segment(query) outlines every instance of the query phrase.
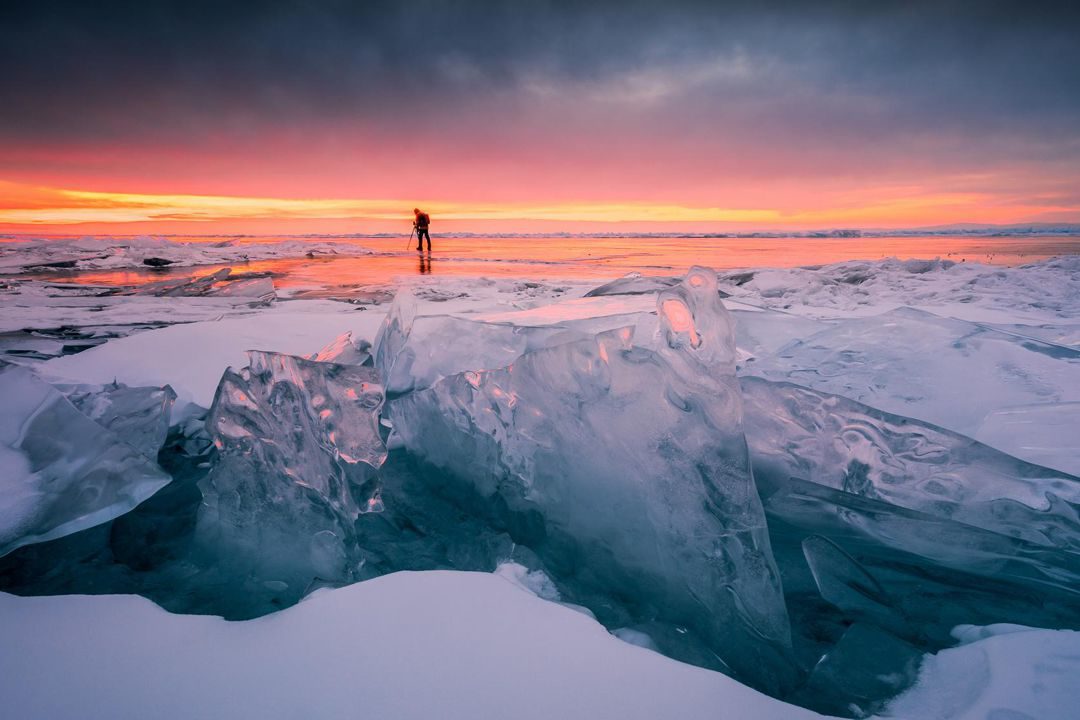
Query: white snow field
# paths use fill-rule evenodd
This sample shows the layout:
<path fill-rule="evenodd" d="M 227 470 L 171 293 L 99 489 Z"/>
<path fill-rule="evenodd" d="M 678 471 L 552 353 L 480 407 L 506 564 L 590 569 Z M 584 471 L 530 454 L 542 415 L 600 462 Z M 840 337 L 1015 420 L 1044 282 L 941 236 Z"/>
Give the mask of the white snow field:
<path fill-rule="evenodd" d="M 704 660 L 677 652 L 696 633 L 679 603 L 714 618 L 715 589 L 699 586 L 716 572 L 735 626 L 775 605 L 777 655 L 810 687 L 845 687 L 830 668 L 851 668 L 866 627 L 880 627 L 905 671 L 862 680 L 850 705 L 826 710 L 851 716 L 999 720 L 1070 718 L 1080 706 L 1080 632 L 1080 603 L 1077 518 L 1080 458 L 1080 256 L 1009 268 L 945 261 L 857 261 L 812 268 L 723 271 L 693 303 L 678 294 L 676 277 L 524 282 L 455 276 L 401 278 L 396 304 L 275 296 L 268 277 L 160 288 L 171 295 L 106 295 L 20 277 L 42 263 L 73 261 L 80 269 L 132 268 L 164 248 L 190 266 L 321 252 L 363 255 L 364 247 L 302 242 L 175 247 L 177 243 L 95 240 L 1 245 L 0 326 L 0 387 L 24 387 L 62 410 L 67 432 L 107 439 L 108 463 L 75 442 L 57 444 L 29 402 L 0 404 L 0 591 L 0 628 L 0 716 L 22 718 L 805 718 L 824 716 L 763 694 L 721 673 L 673 660 L 647 647 L 753 678 L 714 639 Z M 247 621 L 168 613 L 134 591 L 186 612 L 213 612 L 213 596 L 234 590 L 227 559 L 214 557 L 225 517 L 239 518 L 234 543 L 254 556 L 239 587 L 264 594 L 270 614 Z M 150 448 L 130 430 L 135 416 L 101 418 L 101 397 L 124 386 L 172 398 L 171 419 L 184 465 L 168 466 L 156 424 Z M 401 456 L 475 480 L 473 508 L 495 497 L 493 529 L 414 496 L 423 483 Z M 117 542 L 184 531 L 180 508 L 198 528 L 199 555 L 121 553 Z M 333 474 L 359 457 L 348 414 L 361 386 L 369 390 L 363 499 Z M 200 580 L 198 610 L 162 601 L 162 589 Z M 710 480 L 725 473 L 742 479 L 738 498 L 731 482 L 665 488 L 665 473 L 691 478 L 695 470 Z M 632 610 L 608 607 L 604 586 L 632 597 L 642 568 L 652 568 Z M 753 553 L 731 550 L 732 523 L 754 536 Z M 979 612 L 1003 612 L 1049 629 L 992 623 Z M 454 567 L 491 570 L 492 559 L 522 561 L 491 572 L 391 570 Z M 263 544 L 302 532 L 291 554 Z M 71 496 L 71 466 L 95 481 Z M 276 463 L 273 452 L 294 443 L 296 465 Z M 939 618 L 926 615 L 955 591 L 962 597 Z M 559 417 L 579 401 L 591 411 L 560 425 Z M 488 547 L 460 559 L 473 531 Z M 755 573 L 771 593 L 739 589 Z M 521 560 L 517 538 L 516 531 L 537 541 Z M 557 530 L 536 535 L 535 515 L 540 515 Z M 311 467 L 330 468 L 316 483 L 302 477 Z M 330 508 L 342 529 L 320 528 Z M 289 573 L 265 574 L 280 557 Z M 924 577 L 914 557 L 935 561 Z M 432 452 L 431 438 L 455 438 Z M 656 467 L 647 484 L 634 475 Z M 570 377 L 580 396 L 564 394 Z"/>
<path fill-rule="evenodd" d="M 615 638 L 588 616 L 537 597 L 495 574 L 437 572 L 399 573 L 313 596 L 294 607 L 260 619 L 237 623 L 210 617 L 174 616 L 135 596 L 19 598 L 0 593 L 0 675 L 5 718 L 132 718 L 383 718 L 388 719 L 557 718 L 649 720 L 669 718 L 796 720 L 823 716 L 771 699 L 723 675 L 673 661 Z"/>
<path fill-rule="evenodd" d="M 496 574 L 434 571 L 393 574 L 337 590 L 318 592 L 293 608 L 255 620 L 231 623 L 214 617 L 172 615 L 137 596 L 75 596 L 20 598 L 0 592 L 0 671 L 5 717 L 101 720 L 252 718 L 381 718 L 397 720 L 499 718 L 573 719 L 794 720 L 824 716 L 772 699 L 720 674 L 680 663 L 620 640 L 584 614 L 536 596 Z M 1004 720 L 1068 718 L 1080 700 L 1080 633 L 1011 627 L 960 628 L 964 644 L 927 659 L 917 685 L 893 702 L 886 717 L 920 720 Z"/>
<path fill-rule="evenodd" d="M 888 716 L 901 718 L 953 718 L 969 720 L 1017 720 L 1074 717 L 1080 700 L 1080 633 L 1073 631 L 1053 631 L 1014 625 L 1000 624 L 986 627 L 958 626 L 953 633 L 960 643 L 957 647 L 943 650 L 925 660 L 917 684 L 890 704 Z"/>

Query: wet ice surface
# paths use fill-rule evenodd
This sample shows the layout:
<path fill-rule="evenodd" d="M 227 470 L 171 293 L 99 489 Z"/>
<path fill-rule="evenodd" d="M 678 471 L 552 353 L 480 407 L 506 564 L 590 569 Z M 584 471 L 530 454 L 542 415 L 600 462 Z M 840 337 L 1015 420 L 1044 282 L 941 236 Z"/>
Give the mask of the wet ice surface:
<path fill-rule="evenodd" d="M 906 262 L 845 263 L 816 269 L 720 272 L 719 291 L 638 277 L 601 283 L 423 278 L 409 285 L 390 310 L 385 295 L 348 292 L 339 302 L 266 296 L 266 278 L 169 279 L 143 295 L 101 295 L 29 281 L 0 293 L 7 317 L 42 318 L 38 329 L 10 326 L 41 345 L 21 358 L 70 409 L 68 422 L 123 438 L 127 462 L 169 482 L 140 505 L 138 476 L 122 474 L 103 486 L 126 494 L 101 515 L 56 484 L 60 522 L 12 503 L 17 549 L 0 560 L 0 589 L 24 594 L 139 593 L 174 611 L 248 618 L 282 609 L 312 591 L 406 569 L 494 570 L 507 558 L 522 564 L 546 597 L 586 609 L 620 638 L 738 678 L 818 711 L 851 716 L 883 712 L 892 697 L 908 688 L 931 708 L 937 674 L 967 671 L 923 657 L 956 644 L 954 626 L 1005 622 L 1052 628 L 1080 627 L 1077 456 L 1076 263 L 1069 258 L 1014 268 Z M 133 321 L 130 328 L 80 352 L 50 351 L 48 332 L 104 327 L 102 313 Z M 26 489 L 37 471 L 23 445 L 4 436 L 4 476 Z M 964 676 L 969 697 L 993 697 L 993 689 Z M 84 464 L 96 456 L 78 444 L 68 454 Z M 43 428 L 8 410 L 12 426 Z M 82 522 L 51 535 L 66 517 Z M 224 284 L 242 293 L 214 295 Z"/>

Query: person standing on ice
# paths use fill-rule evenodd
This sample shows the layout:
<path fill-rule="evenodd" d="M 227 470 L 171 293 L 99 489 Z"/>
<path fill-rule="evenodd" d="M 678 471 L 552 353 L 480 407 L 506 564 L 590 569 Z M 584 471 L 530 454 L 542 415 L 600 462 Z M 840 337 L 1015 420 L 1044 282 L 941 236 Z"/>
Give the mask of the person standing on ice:
<path fill-rule="evenodd" d="M 431 240 L 429 232 L 430 216 L 426 213 L 417 208 L 414 208 L 414 227 L 416 231 L 418 245 L 416 251 L 423 251 L 423 240 L 426 236 L 427 242 L 427 248 L 430 253 L 431 249 Z"/>

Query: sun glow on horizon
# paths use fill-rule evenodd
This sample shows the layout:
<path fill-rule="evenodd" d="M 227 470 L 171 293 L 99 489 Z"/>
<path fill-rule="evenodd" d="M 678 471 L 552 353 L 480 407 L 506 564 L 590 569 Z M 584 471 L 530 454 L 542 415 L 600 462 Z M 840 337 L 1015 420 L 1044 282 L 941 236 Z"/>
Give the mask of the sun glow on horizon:
<path fill-rule="evenodd" d="M 1048 212 L 1077 212 L 1078 208 L 1042 205 L 995 204 L 993 196 L 972 192 L 936 192 L 913 188 L 900 188 L 833 199 L 831 205 L 812 208 L 695 206 L 658 202 L 617 202 L 485 203 L 389 198 L 288 198 L 221 195 L 115 192 L 34 186 L 0 181 L 0 229 L 18 231 L 87 226 L 122 229 L 131 225 L 214 230 L 226 225 L 234 229 L 248 221 L 263 230 L 268 223 L 290 223 L 294 227 L 333 221 L 346 222 L 363 230 L 397 226 L 411 217 L 411 208 L 419 204 L 447 228 L 460 229 L 471 224 L 519 229 L 537 224 L 549 228 L 560 225 L 625 226 L 637 224 L 650 229 L 669 228 L 674 231 L 706 226 L 804 229 L 813 227 L 866 226 L 897 227 L 966 222 L 1006 223 L 1023 222 L 1025 217 Z"/>

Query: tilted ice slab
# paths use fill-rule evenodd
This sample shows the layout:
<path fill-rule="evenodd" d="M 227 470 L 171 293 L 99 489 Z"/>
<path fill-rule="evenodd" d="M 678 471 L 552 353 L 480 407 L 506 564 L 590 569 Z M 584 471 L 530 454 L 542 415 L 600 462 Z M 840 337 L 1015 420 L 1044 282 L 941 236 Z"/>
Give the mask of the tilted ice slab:
<path fill-rule="evenodd" d="M 661 339 L 637 345 L 630 327 L 524 354 L 504 369 L 463 372 L 396 399 L 389 405 L 394 427 L 408 451 L 457 480 L 465 493 L 478 494 L 520 542 L 532 548 L 557 575 L 634 599 L 655 618 L 692 628 L 738 678 L 775 691 L 791 678 L 789 625 L 762 511 L 751 474 L 742 423 L 731 321 L 717 294 L 715 272 L 694 267 L 679 286 L 658 295 Z"/>
<path fill-rule="evenodd" d="M 1080 324 L 1074 317 L 1072 322 L 1043 322 L 1036 324 L 996 324 L 984 323 L 989 327 L 1016 335 L 1037 340 L 1049 344 L 1080 350 Z"/>
<path fill-rule="evenodd" d="M 0 371 L 0 397 L 4 397 L 4 410 L 0 415 L 0 556 L 23 545 L 57 538 L 101 523 L 124 514 L 171 481 L 155 463 L 121 437 L 82 414 L 59 391 L 20 367 Z"/>
<path fill-rule="evenodd" d="M 275 298 L 275 289 L 271 277 L 231 277 L 233 268 L 222 268 L 209 275 L 194 277 L 186 277 L 174 278 L 142 285 L 132 291 L 125 289 L 116 294 L 128 293 L 141 296 L 174 297 L 228 297 L 249 298 L 254 302 L 269 302 Z"/>
<path fill-rule="evenodd" d="M 741 381 L 746 432 L 758 478 L 781 484 L 793 477 L 871 499 L 957 521 L 1035 543 L 1080 551 L 1080 478 L 1022 461 L 967 437 L 911 418 L 897 416 L 839 396 L 788 383 L 776 383 L 745 376 Z"/>
<path fill-rule="evenodd" d="M 375 470 L 386 460 L 386 450 L 378 430 L 378 416 L 385 397 L 375 369 L 368 367 L 312 361 L 282 354 L 251 351 L 249 367 L 237 372 L 225 371 L 205 425 L 219 451 L 211 472 L 198 483 L 203 495 L 195 533 L 195 543 L 230 577 L 274 584 L 284 602 L 296 602 L 316 579 L 338 582 L 354 579 L 355 520 L 360 514 L 380 509 Z"/>
<path fill-rule="evenodd" d="M 1051 618 L 1062 618 L 1062 604 L 1068 604 L 1067 623 L 1075 624 L 1077 603 L 1080 599 L 1080 555 L 1073 550 L 1036 543 L 928 513 L 910 509 L 793 477 L 784 485 L 774 486 L 764 483 L 764 506 L 775 533 L 778 521 L 801 530 L 805 534 L 818 534 L 833 540 L 846 551 L 863 559 L 871 558 L 882 566 L 903 562 L 917 573 L 924 573 L 930 568 L 946 568 L 962 574 L 945 582 L 956 585 L 948 599 L 937 607 L 938 611 L 962 598 L 971 588 L 971 578 L 975 576 L 1010 587 L 1009 593 L 1023 592 L 1037 599 L 1039 606 L 1029 621 L 1037 625 Z"/>
<path fill-rule="evenodd" d="M 786 380 L 850 398 L 898 415 L 915 417 L 982 440 L 977 431 L 987 415 L 1007 407 L 1080 401 L 1080 352 L 1024 338 L 960 320 L 947 319 L 906 307 L 874 317 L 844 321 L 815 335 L 794 341 L 772 354 L 760 357 L 745 366 L 743 372 L 775 380 Z M 1022 442 L 1009 442 L 1006 437 L 999 449 L 1022 458 L 1038 461 L 1038 457 L 1027 458 Z"/>
<path fill-rule="evenodd" d="M 585 297 L 598 297 L 624 295 L 651 294 L 665 290 L 678 285 L 681 279 L 677 277 L 653 276 L 644 276 L 637 272 L 632 272 L 622 277 L 593 289 L 586 293 Z"/>

